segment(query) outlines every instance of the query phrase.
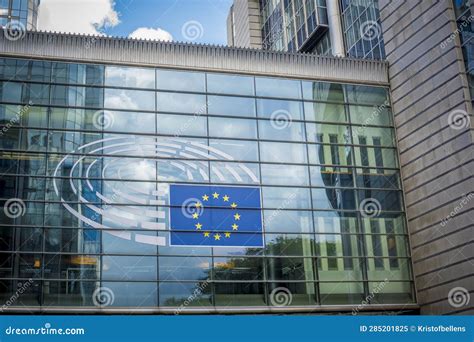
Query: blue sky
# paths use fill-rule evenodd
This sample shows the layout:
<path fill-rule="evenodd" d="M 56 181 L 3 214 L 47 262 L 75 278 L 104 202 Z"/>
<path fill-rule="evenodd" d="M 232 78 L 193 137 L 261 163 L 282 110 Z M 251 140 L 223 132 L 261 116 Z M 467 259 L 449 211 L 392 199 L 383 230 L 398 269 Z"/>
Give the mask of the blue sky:
<path fill-rule="evenodd" d="M 158 27 L 167 31 L 171 34 L 176 41 L 184 41 L 188 40 L 182 34 L 183 25 L 188 22 L 196 21 L 202 25 L 202 37 L 195 40 L 195 42 L 222 44 L 226 44 L 226 19 L 232 0 L 115 0 L 115 9 L 119 14 L 120 24 L 106 31 L 110 35 L 126 36 L 139 27 L 150 27 L 154 28 Z"/>
<path fill-rule="evenodd" d="M 42 0 L 40 6 L 38 24 L 40 30 L 76 33 L 99 34 L 128 37 L 133 33 L 132 37 L 139 38 L 183 41 L 199 43 L 226 44 L 226 19 L 233 0 L 66 0 Z"/>

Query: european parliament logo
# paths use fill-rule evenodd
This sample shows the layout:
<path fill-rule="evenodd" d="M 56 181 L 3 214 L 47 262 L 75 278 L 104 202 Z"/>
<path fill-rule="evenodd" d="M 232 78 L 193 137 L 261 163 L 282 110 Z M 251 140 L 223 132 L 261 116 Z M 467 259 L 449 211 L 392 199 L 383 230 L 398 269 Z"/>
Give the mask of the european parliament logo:
<path fill-rule="evenodd" d="M 260 191 L 259 187 L 203 186 L 171 184 L 170 189 L 170 245 L 181 246 L 263 247 L 261 201 Z"/>

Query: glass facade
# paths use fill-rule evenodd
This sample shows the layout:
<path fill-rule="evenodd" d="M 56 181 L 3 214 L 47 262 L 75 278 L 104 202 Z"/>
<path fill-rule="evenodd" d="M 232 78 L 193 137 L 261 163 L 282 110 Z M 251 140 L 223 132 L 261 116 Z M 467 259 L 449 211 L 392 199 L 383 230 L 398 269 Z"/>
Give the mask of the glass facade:
<path fill-rule="evenodd" d="M 454 0 L 454 6 L 457 23 L 461 41 L 467 76 L 470 88 L 471 100 L 474 105 L 474 4 L 468 0 Z"/>
<path fill-rule="evenodd" d="M 326 32 L 328 24 L 326 2 L 325 0 L 260 0 L 260 6 L 262 22 L 262 27 L 263 49 L 279 51 L 300 52 L 308 51 L 309 52 L 315 49 L 314 43 Z M 319 47 L 314 51 L 323 52 L 327 51 L 327 38 L 324 45 Z"/>
<path fill-rule="evenodd" d="M 345 42 L 347 55 L 351 57 L 375 59 L 385 59 L 385 52 L 378 5 L 378 0 L 341 0 L 342 22 Z"/>
<path fill-rule="evenodd" d="M 21 293 L 15 305 L 53 307 L 73 306 L 94 307 L 96 288 L 107 288 L 115 298 L 108 305 L 122 307 L 226 307 L 273 306 L 271 296 L 277 288 L 285 288 L 292 293 L 291 306 L 359 304 L 378 288 L 370 303 L 403 304 L 413 302 L 412 277 L 398 162 L 387 89 L 360 85 L 180 70 L 68 63 L 36 60 L 0 59 L 0 174 L 0 199 L 3 209 L 0 213 L 0 296 L 4 301 L 12 296 L 20 284 L 31 278 L 31 286 Z M 169 244 L 169 184 L 205 184 L 258 187 L 261 191 L 264 239 L 264 248 L 237 247 L 173 246 Z M 369 202 L 376 205 L 375 211 L 368 211 L 360 204 Z"/>
<path fill-rule="evenodd" d="M 21 23 L 25 29 L 31 30 L 35 30 L 37 21 L 38 9 L 39 4 L 41 0 L 0 0 L 0 27 L 7 25 L 7 23 L 12 22 L 17 22 Z"/>

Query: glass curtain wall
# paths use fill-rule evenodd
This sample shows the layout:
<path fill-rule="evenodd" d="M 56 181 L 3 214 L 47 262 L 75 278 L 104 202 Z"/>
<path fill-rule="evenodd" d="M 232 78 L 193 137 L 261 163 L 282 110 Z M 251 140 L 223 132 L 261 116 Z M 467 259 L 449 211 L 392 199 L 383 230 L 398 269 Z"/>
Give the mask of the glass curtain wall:
<path fill-rule="evenodd" d="M 110 292 L 112 299 L 105 304 L 118 307 L 245 306 L 272 306 L 274 292 L 284 287 L 292 294 L 289 306 L 359 304 L 372 292 L 371 303 L 405 304 L 413 301 L 413 286 L 397 155 L 388 90 L 382 87 L 164 69 L 65 63 L 36 60 L 0 59 L 0 200 L 3 209 L 0 214 L 0 295 L 5 302 L 24 284 L 29 284 L 15 302 L 15 306 L 98 306 L 97 289 Z M 248 247 L 170 246 L 169 241 L 169 184 L 252 186 L 261 189 L 264 242 L 263 248 Z"/>

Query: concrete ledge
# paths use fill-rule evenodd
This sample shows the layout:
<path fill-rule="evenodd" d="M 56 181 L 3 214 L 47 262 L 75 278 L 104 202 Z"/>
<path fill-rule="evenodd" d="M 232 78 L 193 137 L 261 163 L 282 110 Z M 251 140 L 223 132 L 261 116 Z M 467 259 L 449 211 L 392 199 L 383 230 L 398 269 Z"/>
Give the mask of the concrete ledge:
<path fill-rule="evenodd" d="M 94 36 L 33 31 L 27 32 L 18 40 L 10 40 L 5 37 L 3 29 L 0 34 L 0 55 L 14 57 L 52 59 L 77 62 L 118 64 L 176 68 L 263 75 L 307 79 L 313 79 L 340 82 L 349 82 L 388 86 L 388 71 L 386 62 L 347 58 L 338 58 L 305 54 L 272 52 L 255 49 L 153 41 L 111 37 Z"/>

